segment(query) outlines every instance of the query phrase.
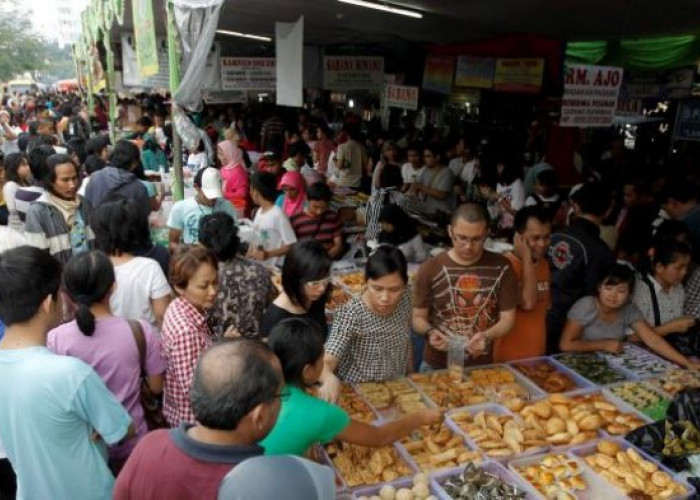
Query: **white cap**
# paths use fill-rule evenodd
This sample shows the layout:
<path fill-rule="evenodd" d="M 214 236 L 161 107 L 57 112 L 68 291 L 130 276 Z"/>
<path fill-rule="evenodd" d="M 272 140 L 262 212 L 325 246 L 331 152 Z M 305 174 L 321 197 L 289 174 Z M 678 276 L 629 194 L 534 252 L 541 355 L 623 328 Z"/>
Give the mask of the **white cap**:
<path fill-rule="evenodd" d="M 195 184 L 198 184 L 206 197 L 210 199 L 214 199 L 223 197 L 222 186 L 222 179 L 219 171 L 213 167 L 207 167 L 199 171 L 195 177 Z"/>

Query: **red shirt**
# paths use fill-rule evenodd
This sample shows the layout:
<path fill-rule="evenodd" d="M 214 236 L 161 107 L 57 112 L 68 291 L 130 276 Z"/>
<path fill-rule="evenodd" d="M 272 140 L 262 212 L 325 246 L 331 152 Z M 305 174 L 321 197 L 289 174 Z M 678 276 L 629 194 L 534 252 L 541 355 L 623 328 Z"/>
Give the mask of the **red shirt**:
<path fill-rule="evenodd" d="M 264 449 L 256 445 L 246 446 L 214 445 L 202 443 L 193 439 L 186 434 L 189 426 L 183 425 L 177 428 L 156 430 L 150 433 L 141 440 L 132 453 L 118 477 L 115 485 L 113 499 L 118 500 L 216 500 L 219 484 L 227 473 L 234 467 L 246 459 L 263 454 Z"/>
<path fill-rule="evenodd" d="M 194 422 L 195 418 L 190 406 L 189 394 L 195 366 L 199 356 L 211 343 L 211 334 L 204 315 L 183 298 L 176 298 L 167 308 L 164 318 L 161 336 L 163 350 L 166 361 L 166 376 L 164 388 L 164 394 L 163 415 L 171 426 L 177 426 L 182 422 Z"/>

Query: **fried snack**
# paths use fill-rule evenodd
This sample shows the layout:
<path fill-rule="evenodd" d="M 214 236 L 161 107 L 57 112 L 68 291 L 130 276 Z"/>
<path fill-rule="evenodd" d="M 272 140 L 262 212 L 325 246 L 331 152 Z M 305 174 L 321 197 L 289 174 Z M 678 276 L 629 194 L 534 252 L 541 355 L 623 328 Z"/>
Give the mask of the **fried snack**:
<path fill-rule="evenodd" d="M 365 280 L 364 273 L 360 271 L 339 275 L 335 279 L 336 282 L 339 283 L 350 291 L 354 295 L 361 293 L 365 285 Z"/>
<path fill-rule="evenodd" d="M 609 387 L 609 390 L 616 396 L 633 406 L 638 410 L 650 416 L 656 420 L 663 419 L 670 402 L 670 400 L 661 396 L 655 389 L 644 382 L 624 382 Z"/>
<path fill-rule="evenodd" d="M 341 390 L 338 405 L 347 412 L 351 419 L 369 424 L 377 418 L 369 406 L 351 387 L 344 385 Z"/>
<path fill-rule="evenodd" d="M 454 434 L 450 429 L 442 424 L 437 432 L 425 427 L 400 441 L 421 471 L 427 471 L 458 466 L 473 461 L 481 461 L 481 452 L 472 451 L 467 448 L 462 437 Z"/>
<path fill-rule="evenodd" d="M 366 486 L 393 480 L 412 475 L 413 471 L 393 447 L 387 447 L 376 449 L 353 445 L 344 444 L 340 446 L 330 445 L 326 448 L 335 468 L 350 489 L 360 486 Z"/>
<path fill-rule="evenodd" d="M 700 387 L 700 374 L 692 370 L 675 369 L 667 371 L 661 378 L 649 380 L 647 381 L 654 387 L 660 389 L 673 396 L 684 389 Z"/>
<path fill-rule="evenodd" d="M 450 417 L 469 437 L 473 441 L 477 448 L 483 451 L 485 455 L 496 458 L 514 456 L 544 448 L 548 445 L 544 433 L 539 429 L 535 429 L 509 415 L 502 415 L 483 411 L 473 412 L 466 410 L 450 415 Z"/>
<path fill-rule="evenodd" d="M 446 371 L 427 374 L 414 374 L 410 375 L 410 379 L 438 406 L 445 409 L 450 409 L 473 405 L 487 402 L 487 398 L 480 389 L 471 381 L 455 382 Z"/>
<path fill-rule="evenodd" d="M 516 471 L 548 499 L 575 499 L 574 492 L 587 490 L 588 486 L 582 475 L 582 470 L 578 462 L 563 454 L 551 454 L 545 456 L 539 463 L 523 467 L 516 467 Z"/>
<path fill-rule="evenodd" d="M 385 410 L 391 408 L 397 408 L 401 414 L 409 414 L 428 408 L 423 400 L 421 394 L 405 379 L 394 380 L 394 381 L 363 383 L 357 385 L 357 389 L 367 400 L 374 407 L 379 410 Z"/>
<path fill-rule="evenodd" d="M 623 435 L 646 423 L 641 418 L 634 414 L 621 412 L 618 408 L 607 400 L 600 392 L 585 395 L 568 397 L 560 394 L 552 395 L 547 399 L 524 406 L 519 413 L 525 422 L 532 428 L 543 432 L 548 443 L 554 446 L 577 444 L 596 438 L 600 429 L 604 429 L 610 434 Z"/>
<path fill-rule="evenodd" d="M 326 309 L 330 311 L 334 311 L 339 308 L 346 304 L 351 298 L 347 292 L 341 288 L 337 287 L 333 287 L 329 298 L 326 304 Z"/>
<path fill-rule="evenodd" d="M 516 364 L 512 366 L 524 375 L 545 391 L 549 393 L 560 393 L 575 390 L 579 387 L 570 376 L 557 370 L 555 366 L 545 361 L 532 365 Z"/>
<path fill-rule="evenodd" d="M 631 447 L 624 451 L 619 451 L 613 456 L 609 453 L 614 449 L 619 449 L 618 443 L 605 440 L 598 443 L 596 452 L 585 457 L 585 461 L 598 473 L 611 483 L 628 495 L 637 490 L 643 491 L 652 498 L 669 498 L 684 494 L 686 490 L 684 486 L 674 481 L 670 475 L 665 472 L 658 470 L 658 466 L 652 462 L 645 460 L 635 449 Z"/>
<path fill-rule="evenodd" d="M 470 370 L 466 374 L 467 381 L 471 382 L 477 387 L 481 389 L 489 401 L 502 403 L 514 399 L 530 399 L 530 391 L 524 386 L 520 384 L 511 370 L 504 368 L 483 368 Z"/>

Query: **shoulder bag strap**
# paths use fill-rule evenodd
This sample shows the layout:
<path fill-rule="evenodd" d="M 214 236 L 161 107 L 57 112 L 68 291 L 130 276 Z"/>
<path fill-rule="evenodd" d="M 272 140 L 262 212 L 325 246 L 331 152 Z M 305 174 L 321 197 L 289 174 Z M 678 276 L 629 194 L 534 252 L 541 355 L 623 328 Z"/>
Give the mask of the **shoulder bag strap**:
<path fill-rule="evenodd" d="M 643 276 L 642 280 L 646 285 L 649 288 L 652 304 L 654 316 L 654 326 L 658 326 L 661 324 L 660 311 L 658 300 L 653 283 L 649 280 L 648 276 Z"/>
<path fill-rule="evenodd" d="M 145 373 L 146 344 L 145 338 L 140 322 L 135 320 L 128 320 L 129 325 L 131 329 L 136 345 L 139 352 L 139 365 L 142 373 Z"/>

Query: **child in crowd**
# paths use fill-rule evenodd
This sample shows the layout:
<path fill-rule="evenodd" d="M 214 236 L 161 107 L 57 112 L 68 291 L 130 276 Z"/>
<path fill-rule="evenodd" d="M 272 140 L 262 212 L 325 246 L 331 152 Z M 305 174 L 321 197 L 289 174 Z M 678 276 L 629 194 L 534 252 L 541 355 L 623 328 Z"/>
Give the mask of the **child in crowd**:
<path fill-rule="evenodd" d="M 292 454 L 303 455 L 316 443 L 325 444 L 337 439 L 356 445 L 375 447 L 387 446 L 422 426 L 435 424 L 442 420 L 442 412 L 438 409 L 428 409 L 413 413 L 398 420 L 378 426 L 374 426 L 351 419 L 345 410 L 333 404 L 326 402 L 306 393 L 319 381 L 324 368 L 324 335 L 316 323 L 306 319 L 290 318 L 277 324 L 269 336 L 269 345 L 280 361 L 286 385 L 283 391 L 282 407 L 277 422 L 268 436 L 260 443 L 268 455 Z"/>
<path fill-rule="evenodd" d="M 637 306 L 628 300 L 634 289 L 634 271 L 625 265 L 613 264 L 599 279 L 597 296 L 587 296 L 580 299 L 573 305 L 568 314 L 568 318 L 562 334 L 560 345 L 561 351 L 604 351 L 618 354 L 621 350 L 629 328 L 636 333 L 644 344 L 660 355 L 684 367 L 696 369 L 700 368 L 700 364 L 691 361 L 680 353 L 650 327 Z"/>
<path fill-rule="evenodd" d="M 202 140 L 200 140 L 197 147 L 194 149 L 190 150 L 186 165 L 191 171 L 194 174 L 200 170 L 208 166 L 208 160 L 204 144 Z"/>

